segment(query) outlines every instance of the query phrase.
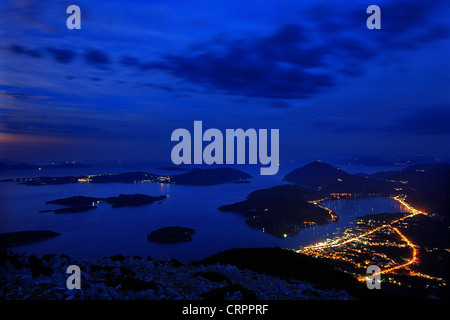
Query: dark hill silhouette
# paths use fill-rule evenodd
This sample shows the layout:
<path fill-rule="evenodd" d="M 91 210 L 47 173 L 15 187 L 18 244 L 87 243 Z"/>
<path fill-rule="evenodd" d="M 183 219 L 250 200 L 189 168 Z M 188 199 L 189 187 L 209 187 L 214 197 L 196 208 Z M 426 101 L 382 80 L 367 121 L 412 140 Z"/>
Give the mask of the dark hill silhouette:
<path fill-rule="evenodd" d="M 189 241 L 192 239 L 192 234 L 194 234 L 196 230 L 189 228 L 177 226 L 170 226 L 168 227 L 164 227 L 151 232 L 147 237 L 147 240 L 153 242 L 171 243 Z"/>
<path fill-rule="evenodd" d="M 318 286 L 326 288 L 334 288 L 338 290 L 344 290 L 360 298 L 388 298 L 393 296 L 388 295 L 382 290 L 367 290 L 366 285 L 359 282 L 352 276 L 336 269 L 324 262 L 314 258 L 288 250 L 277 248 L 245 248 L 241 249 L 233 249 L 221 252 L 193 264 L 196 265 L 213 265 L 217 264 L 228 265 L 233 265 L 241 269 L 248 269 L 260 273 L 266 274 L 284 279 L 291 279 L 305 281 L 317 284 Z"/>
<path fill-rule="evenodd" d="M 294 170 L 285 176 L 284 180 L 308 187 L 320 191 L 328 193 L 353 193 L 362 195 L 375 194 L 392 194 L 396 185 L 388 181 L 383 181 L 350 174 L 340 169 L 319 161 L 316 161 L 298 169 Z"/>
<path fill-rule="evenodd" d="M 307 201 L 321 199 L 324 195 L 319 192 L 295 185 L 283 185 L 266 189 L 254 191 L 248 195 L 247 200 L 229 205 L 225 205 L 218 208 L 221 211 L 240 213 L 247 218 L 246 223 L 250 226 L 261 230 L 277 237 L 285 237 L 298 234 L 301 229 L 313 223 L 321 225 L 336 221 L 337 217 L 330 215 L 329 211 L 313 204 Z"/>
<path fill-rule="evenodd" d="M 420 177 L 429 176 L 438 176 L 442 174 L 445 174 L 444 171 L 450 171 L 450 164 L 446 163 L 439 163 L 437 164 L 420 164 L 407 167 L 402 169 L 390 171 L 383 171 L 379 172 L 369 175 L 370 177 L 375 178 L 387 179 L 402 180 L 406 181 L 420 179 Z"/>
<path fill-rule="evenodd" d="M 383 172 L 379 172 L 369 176 L 370 177 L 385 181 L 389 180 L 402 182 L 403 190 L 402 192 L 407 195 L 407 201 L 417 208 L 430 213 L 435 213 L 450 218 L 450 164 L 446 163 L 440 163 L 438 164 L 423 164 L 415 165 L 399 170 Z"/>

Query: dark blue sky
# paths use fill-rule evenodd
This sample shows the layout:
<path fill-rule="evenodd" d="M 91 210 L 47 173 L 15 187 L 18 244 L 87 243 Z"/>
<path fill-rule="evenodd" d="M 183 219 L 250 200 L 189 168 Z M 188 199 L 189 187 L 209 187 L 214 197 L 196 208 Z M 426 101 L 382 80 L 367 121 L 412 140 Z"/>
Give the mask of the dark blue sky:
<path fill-rule="evenodd" d="M 202 120 L 204 128 L 263 128 L 280 130 L 280 161 L 350 153 L 388 158 L 392 157 L 424 155 L 450 157 L 449 22 L 450 10 L 446 1 L 279 1 L 167 1 L 3 1 L 0 10 L 1 35 L 0 50 L 0 158 L 30 161 L 72 160 L 170 160 L 171 134 L 176 127 L 192 130 L 194 120 Z M 68 30 L 66 9 L 72 3 L 81 7 L 82 30 Z M 381 30 L 368 30 L 366 8 L 373 3 L 381 7 Z"/>

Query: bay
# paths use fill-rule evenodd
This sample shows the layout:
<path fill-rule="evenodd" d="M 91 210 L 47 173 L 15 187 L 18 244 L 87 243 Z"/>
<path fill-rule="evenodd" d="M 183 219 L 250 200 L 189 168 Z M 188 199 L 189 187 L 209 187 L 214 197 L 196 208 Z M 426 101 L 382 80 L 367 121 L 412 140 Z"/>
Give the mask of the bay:
<path fill-rule="evenodd" d="M 259 168 L 246 168 L 242 170 L 254 176 L 250 184 L 240 184 L 230 183 L 213 186 L 188 186 L 171 184 L 149 183 L 125 184 L 118 183 L 102 184 L 83 183 L 54 186 L 28 186 L 10 182 L 0 183 L 0 233 L 27 230 L 51 230 L 62 234 L 57 238 L 12 248 L 12 250 L 40 255 L 51 253 L 65 254 L 78 259 L 94 259 L 117 254 L 147 256 L 158 259 L 198 260 L 227 249 L 250 247 L 278 247 L 294 249 L 331 238 L 337 235 L 350 225 L 353 218 L 373 213 L 393 213 L 406 210 L 398 202 L 389 198 L 342 199 L 324 202 L 321 205 L 336 211 L 340 218 L 339 222 L 323 226 L 317 226 L 304 229 L 296 236 L 280 239 L 245 225 L 245 218 L 239 214 L 217 211 L 219 206 L 244 200 L 250 192 L 286 183 L 282 179 L 286 173 L 299 165 L 293 164 L 290 166 L 281 166 L 279 174 L 275 176 L 258 176 Z M 100 203 L 98 209 L 87 212 L 72 214 L 56 214 L 38 211 L 56 209 L 61 207 L 45 203 L 46 201 L 78 195 L 98 197 L 105 197 L 136 193 L 147 194 L 153 196 L 166 195 L 167 199 L 145 206 L 135 207 L 113 208 L 108 203 Z M 162 244 L 147 242 L 147 235 L 158 228 L 177 225 L 192 228 L 196 230 L 190 242 L 171 244 Z M 130 169 L 85 168 L 73 170 L 54 170 L 32 174 L 36 175 L 61 175 L 130 172 Z M 178 174 L 151 168 L 133 168 L 133 171 L 141 170 L 161 174 Z M 31 177 L 30 172 L 9 172 L 8 177 Z"/>

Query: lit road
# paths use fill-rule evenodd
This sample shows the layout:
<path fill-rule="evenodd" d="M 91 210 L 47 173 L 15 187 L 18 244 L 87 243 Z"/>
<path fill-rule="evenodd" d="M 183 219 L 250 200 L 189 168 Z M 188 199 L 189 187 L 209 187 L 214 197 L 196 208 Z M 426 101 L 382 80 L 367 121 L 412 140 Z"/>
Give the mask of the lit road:
<path fill-rule="evenodd" d="M 393 225 L 400 221 L 419 215 L 427 215 L 427 213 L 416 209 L 399 197 L 393 197 L 393 199 L 397 201 L 405 207 L 407 208 L 410 214 L 394 220 L 389 223 L 372 229 L 366 232 L 353 236 L 345 236 L 330 242 L 322 242 L 312 245 L 303 247 L 295 252 L 300 253 L 309 254 L 317 250 L 340 247 L 351 242 L 356 241 L 373 233 L 385 228 L 389 228 L 396 232 L 401 239 L 412 249 L 412 253 L 411 258 L 404 263 L 400 264 L 381 270 L 380 271 L 381 274 L 404 268 L 418 261 L 418 251 L 415 245 L 396 227 Z M 366 277 L 361 277 L 357 280 L 365 281 Z"/>

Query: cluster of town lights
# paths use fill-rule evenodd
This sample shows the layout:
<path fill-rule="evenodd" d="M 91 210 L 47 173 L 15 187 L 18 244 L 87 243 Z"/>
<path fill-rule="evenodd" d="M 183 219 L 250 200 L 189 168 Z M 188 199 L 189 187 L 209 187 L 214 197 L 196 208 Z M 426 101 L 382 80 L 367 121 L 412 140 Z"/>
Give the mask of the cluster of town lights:
<path fill-rule="evenodd" d="M 397 270 L 406 268 L 409 266 L 418 262 L 418 250 L 415 244 L 410 241 L 398 228 L 394 226 L 397 222 L 419 215 L 425 215 L 429 214 L 413 207 L 405 201 L 405 197 L 396 196 L 392 198 L 408 209 L 409 214 L 377 227 L 375 227 L 365 232 L 354 235 L 350 234 L 346 234 L 342 237 L 326 242 L 321 242 L 311 245 L 303 247 L 295 251 L 299 253 L 316 256 L 321 256 L 320 252 L 326 249 L 335 248 L 337 249 L 349 243 L 356 242 L 360 242 L 364 238 L 380 230 L 388 228 L 395 232 L 412 251 L 411 257 L 405 263 L 396 263 L 395 265 L 386 267 L 384 269 L 380 269 L 379 274 L 384 274 L 391 273 Z M 343 257 L 339 257 L 340 260 L 350 262 L 359 267 L 362 266 L 358 263 L 354 263 L 347 258 Z M 365 276 L 359 276 L 358 280 L 365 282 L 368 278 Z M 337 259 L 334 255 L 328 255 L 328 258 Z M 417 276 L 418 273 L 410 271 L 411 275 Z"/>

